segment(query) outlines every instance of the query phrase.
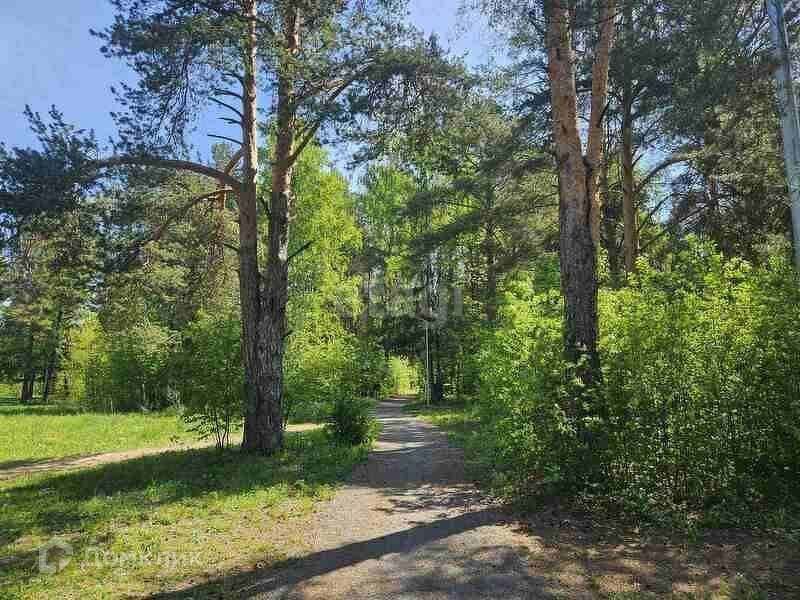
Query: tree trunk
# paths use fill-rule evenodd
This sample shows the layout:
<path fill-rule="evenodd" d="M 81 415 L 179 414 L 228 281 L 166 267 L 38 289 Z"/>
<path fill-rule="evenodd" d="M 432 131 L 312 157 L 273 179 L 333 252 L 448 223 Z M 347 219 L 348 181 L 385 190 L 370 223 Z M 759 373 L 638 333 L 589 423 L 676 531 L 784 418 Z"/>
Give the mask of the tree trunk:
<path fill-rule="evenodd" d="M 24 404 L 30 404 L 33 400 L 34 388 L 36 376 L 36 372 L 33 363 L 33 333 L 29 332 L 28 345 L 26 352 L 25 364 L 23 368 L 23 374 L 20 395 L 20 401 Z"/>
<path fill-rule="evenodd" d="M 639 250 L 639 235 L 638 212 L 634 174 L 633 118 L 633 93 L 631 75 L 626 68 L 623 86 L 622 109 L 622 146 L 621 153 L 623 204 L 623 240 L 625 267 L 627 273 L 634 272 Z M 626 4 L 624 11 L 624 28 L 626 36 L 632 35 L 632 8 Z"/>
<path fill-rule="evenodd" d="M 614 289 L 619 288 L 622 277 L 622 264 L 620 252 L 621 247 L 618 237 L 618 225 L 620 221 L 620 204 L 617 194 L 612 194 L 609 188 L 608 169 L 608 161 L 604 160 L 602 164 L 599 184 L 602 201 L 603 221 L 605 247 L 607 252 L 611 284 Z"/>
<path fill-rule="evenodd" d="M 259 416 L 265 401 L 265 395 L 261 385 L 259 353 L 259 324 L 261 316 L 260 275 L 258 262 L 257 191 L 256 181 L 258 165 L 256 60 L 256 24 L 254 19 L 249 22 L 248 42 L 244 59 L 245 64 L 242 91 L 243 174 L 239 198 L 239 274 L 242 327 L 242 350 L 245 375 L 245 416 L 242 448 L 248 450 L 258 451 L 263 449 L 262 439 L 264 434 Z M 257 14 L 255 0 L 246 0 L 245 7 L 252 18 Z"/>
<path fill-rule="evenodd" d="M 291 206 L 292 169 L 295 140 L 295 128 L 293 58 L 299 47 L 299 10 L 291 3 L 286 9 L 283 21 L 286 54 L 279 67 L 276 134 L 270 203 L 268 250 L 264 291 L 257 333 L 258 342 L 256 352 L 259 368 L 257 376 L 258 401 L 247 415 L 243 445 L 244 450 L 270 454 L 283 446 L 283 358 L 287 333 L 286 312 L 288 297 L 288 273 L 289 221 Z"/>
<path fill-rule="evenodd" d="M 50 342 L 50 346 L 43 376 L 42 403 L 47 404 L 49 399 L 55 379 L 56 369 L 56 365 L 58 357 L 58 347 L 61 336 L 61 325 L 63 317 L 63 309 L 59 307 L 52 329 Z"/>
<path fill-rule="evenodd" d="M 627 273 L 634 272 L 639 250 L 639 230 L 637 204 L 635 190 L 631 107 L 624 105 L 623 120 L 621 161 L 622 167 L 623 213 L 624 236 L 623 238 L 625 267 Z"/>
<path fill-rule="evenodd" d="M 32 369 L 26 369 L 23 375 L 23 377 L 20 398 L 22 404 L 31 404 L 33 401 L 34 387 L 36 376 L 36 372 Z"/>
<path fill-rule="evenodd" d="M 484 306 L 485 317 L 490 325 L 496 323 L 497 313 L 497 296 L 498 280 L 496 258 L 496 242 L 494 238 L 494 227 L 492 223 L 487 223 L 484 228 L 483 252 L 486 263 L 486 284 Z"/>
<path fill-rule="evenodd" d="M 614 31 L 613 14 L 613 0 L 609 0 L 602 7 L 600 15 L 600 36 L 594 57 L 590 124 L 588 129 L 587 156 L 583 155 L 577 116 L 577 98 L 575 76 L 575 62 L 570 25 L 571 15 L 566 3 L 554 1 L 550 3 L 547 38 L 548 52 L 548 72 L 551 90 L 552 123 L 559 180 L 560 254 L 562 291 L 565 297 L 564 344 L 567 359 L 579 365 L 578 374 L 585 386 L 592 386 L 599 376 L 597 294 L 598 290 L 596 245 L 599 238 L 598 172 L 602 155 L 602 122 L 607 95 L 608 66 Z"/>

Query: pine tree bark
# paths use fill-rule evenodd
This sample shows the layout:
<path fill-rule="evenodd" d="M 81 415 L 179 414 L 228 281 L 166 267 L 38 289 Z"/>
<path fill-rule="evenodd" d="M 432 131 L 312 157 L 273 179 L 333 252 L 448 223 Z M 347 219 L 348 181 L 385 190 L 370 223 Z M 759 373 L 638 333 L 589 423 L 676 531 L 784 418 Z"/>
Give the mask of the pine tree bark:
<path fill-rule="evenodd" d="M 255 0 L 245 0 L 245 8 L 251 19 L 248 26 L 248 35 L 244 58 L 244 72 L 242 96 L 243 171 L 238 201 L 239 207 L 239 276 L 242 331 L 242 349 L 245 374 L 245 414 L 242 446 L 244 450 L 269 452 L 260 417 L 266 401 L 266 395 L 261 383 L 262 366 L 259 354 L 259 324 L 261 317 L 260 273 L 258 259 L 257 192 L 258 148 L 257 123 L 257 89 L 256 78 L 257 68 L 256 45 Z"/>
<path fill-rule="evenodd" d="M 575 58 L 572 42 L 571 13 L 567 3 L 555 0 L 549 3 L 547 36 L 548 56 L 548 72 L 551 90 L 552 124 L 559 180 L 560 254 L 562 290 L 565 298 L 564 340 L 566 359 L 581 365 L 577 374 L 586 386 L 592 386 L 599 375 L 597 293 L 597 244 L 599 240 L 600 212 L 598 188 L 599 169 L 602 159 L 602 123 L 607 97 L 608 69 L 614 34 L 614 0 L 607 0 L 601 8 L 599 25 L 600 33 L 594 56 L 590 124 L 588 128 L 587 152 L 584 157 L 578 124 Z"/>
<path fill-rule="evenodd" d="M 287 333 L 286 312 L 288 299 L 289 231 L 295 139 L 295 127 L 293 59 L 299 48 L 299 9 L 292 3 L 285 8 L 283 27 L 285 42 L 285 57 L 280 61 L 278 78 L 276 138 L 272 172 L 269 217 L 269 231 L 264 291 L 260 306 L 261 313 L 257 323 L 255 357 L 258 365 L 256 380 L 258 392 L 255 404 L 251 406 L 246 415 L 243 449 L 270 455 L 283 446 L 283 360 Z"/>

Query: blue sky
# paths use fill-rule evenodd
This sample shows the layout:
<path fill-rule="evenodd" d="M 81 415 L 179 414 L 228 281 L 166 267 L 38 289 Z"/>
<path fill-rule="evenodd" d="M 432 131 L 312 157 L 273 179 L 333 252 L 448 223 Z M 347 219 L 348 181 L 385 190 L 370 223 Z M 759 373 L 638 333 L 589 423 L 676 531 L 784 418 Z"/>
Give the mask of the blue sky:
<path fill-rule="evenodd" d="M 99 52 L 100 41 L 89 34 L 89 28 L 99 29 L 112 21 L 113 13 L 107 0 L 0 0 L 0 69 L 7 84 L 0 95 L 0 140 L 10 146 L 27 146 L 35 143 L 22 113 L 26 103 L 43 113 L 54 103 L 65 115 L 67 120 L 82 127 L 95 129 L 102 142 L 115 132 L 109 113 L 115 106 L 109 87 L 122 80 L 131 80 L 131 74 L 121 61 L 105 59 Z M 460 54 L 468 53 L 470 62 L 484 62 L 490 51 L 487 28 L 473 14 L 468 18 L 459 17 L 458 10 L 462 0 L 409 0 L 410 20 L 424 31 L 438 33 L 443 45 Z M 210 120 L 199 123 L 199 133 L 192 138 L 196 146 L 206 145 L 205 132 L 219 132 L 220 127 Z"/>

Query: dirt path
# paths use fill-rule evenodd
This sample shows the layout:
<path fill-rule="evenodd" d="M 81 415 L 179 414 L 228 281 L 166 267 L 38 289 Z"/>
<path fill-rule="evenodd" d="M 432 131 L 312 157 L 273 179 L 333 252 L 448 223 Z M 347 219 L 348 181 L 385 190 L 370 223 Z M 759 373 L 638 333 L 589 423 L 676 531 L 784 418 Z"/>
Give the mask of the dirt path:
<path fill-rule="evenodd" d="M 166 452 L 214 446 L 214 442 L 210 440 L 198 441 L 200 442 L 176 443 L 168 447 L 142 448 L 125 451 L 98 453 L 47 459 L 19 461 L 0 465 L 0 481 L 7 480 L 26 475 L 53 472 L 77 470 L 112 463 L 120 462 L 158 454 Z M 287 426 L 287 431 L 305 431 L 321 426 L 310 422 Z M 238 444 L 241 439 L 231 439 L 232 446 Z"/>
<path fill-rule="evenodd" d="M 526 598 L 544 583 L 526 564 L 529 538 L 505 525 L 508 518 L 489 504 L 465 477 L 462 453 L 448 444 L 445 433 L 403 412 L 401 399 L 380 403 L 377 414 L 384 428 L 367 463 L 358 469 L 351 481 L 322 511 L 316 513 L 308 555 L 287 569 L 235 591 L 244 597 L 330 600 L 369 598 Z"/>
<path fill-rule="evenodd" d="M 615 592 L 644 594 L 617 597 L 652 599 L 687 593 L 726 590 L 726 594 L 715 598 L 799 598 L 800 562 L 796 546 L 728 534 L 723 539 L 695 545 L 694 549 L 678 543 L 578 521 L 550 510 L 519 521 L 492 504 L 465 478 L 462 453 L 448 444 L 445 433 L 403 412 L 403 400 L 395 399 L 381 403 L 376 412 L 384 428 L 372 454 L 340 492 L 294 533 L 307 541 L 299 546 L 285 545 L 289 559 L 277 568 L 245 568 L 223 574 L 212 581 L 195 582 L 156 598 L 259 598 L 271 600 L 451 599 L 565 599 L 614 598 Z M 763 596 L 747 596 L 749 581 L 771 591 Z"/>

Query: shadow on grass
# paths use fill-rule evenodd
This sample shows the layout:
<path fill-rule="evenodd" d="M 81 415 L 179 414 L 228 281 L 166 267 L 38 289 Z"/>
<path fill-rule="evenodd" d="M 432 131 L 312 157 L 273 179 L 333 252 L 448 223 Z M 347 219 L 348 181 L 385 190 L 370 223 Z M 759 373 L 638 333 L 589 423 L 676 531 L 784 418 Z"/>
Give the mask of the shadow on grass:
<path fill-rule="evenodd" d="M 104 465 L 80 471 L 34 476 L 0 484 L 0 548 L 28 536 L 59 536 L 69 540 L 76 552 L 89 545 L 91 536 L 104 533 L 104 527 L 115 528 L 126 522 L 139 522 L 160 507 L 189 500 L 198 502 L 198 514 L 202 514 L 202 504 L 207 495 L 215 501 L 225 497 L 282 485 L 288 497 L 294 494 L 313 495 L 346 476 L 354 464 L 365 455 L 365 449 L 332 446 L 321 430 L 287 434 L 286 449 L 275 456 L 265 457 L 243 454 L 236 450 L 219 451 L 214 448 L 190 449 L 166 452 Z M 23 580 L 32 573 L 31 554 L 28 550 L 10 555 L 0 551 L 0 565 L 15 572 L 5 573 L 2 579 Z"/>

